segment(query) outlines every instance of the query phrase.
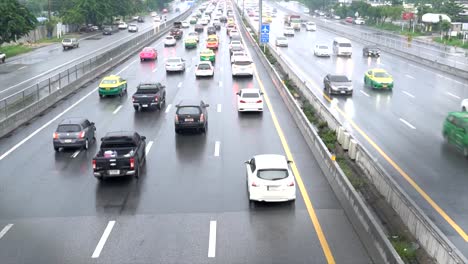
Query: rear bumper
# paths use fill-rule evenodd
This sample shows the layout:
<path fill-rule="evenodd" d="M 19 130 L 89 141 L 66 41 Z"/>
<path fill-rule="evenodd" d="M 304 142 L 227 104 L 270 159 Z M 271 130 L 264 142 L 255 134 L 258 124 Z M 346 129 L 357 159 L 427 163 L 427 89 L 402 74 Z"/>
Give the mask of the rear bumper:
<path fill-rule="evenodd" d="M 85 139 L 77 139 L 72 142 L 68 143 L 62 142 L 59 140 L 54 140 L 53 143 L 54 148 L 60 148 L 60 147 L 64 148 L 71 147 L 69 148 L 81 147 L 85 146 Z"/>
<path fill-rule="evenodd" d="M 159 103 L 157 102 L 152 102 L 148 103 L 133 103 L 134 108 L 136 105 L 136 107 L 147 108 L 153 107 L 159 105 Z"/>
<path fill-rule="evenodd" d="M 167 66 L 165 67 L 166 71 L 183 71 L 184 69 L 184 67 L 182 66 Z"/>
<path fill-rule="evenodd" d="M 268 193 L 268 191 L 256 191 L 252 189 L 254 188 L 250 188 L 250 193 L 249 200 L 253 201 L 268 202 L 282 202 L 291 201 L 296 199 L 296 194 L 295 189 L 289 190 L 291 191 L 272 192 Z"/>
<path fill-rule="evenodd" d="M 116 88 L 112 88 L 108 90 L 104 89 L 102 89 L 100 88 L 98 92 L 99 92 L 100 95 L 119 95 L 121 93 L 121 89 Z"/>
<path fill-rule="evenodd" d="M 93 174 L 96 177 L 118 177 L 127 176 L 131 176 L 135 175 L 135 170 L 120 170 L 120 173 L 118 174 L 113 175 L 109 174 L 109 170 L 101 170 L 99 171 L 94 171 Z"/>
<path fill-rule="evenodd" d="M 175 124 L 175 129 L 179 130 L 190 129 L 200 129 L 205 127 L 205 124 L 203 123 L 178 123 L 180 124 Z"/>

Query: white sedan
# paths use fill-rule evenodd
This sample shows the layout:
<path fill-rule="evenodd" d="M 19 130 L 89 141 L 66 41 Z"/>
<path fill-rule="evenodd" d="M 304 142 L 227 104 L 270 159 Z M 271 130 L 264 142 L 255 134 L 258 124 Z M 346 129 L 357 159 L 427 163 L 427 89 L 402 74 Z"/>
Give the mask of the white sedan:
<path fill-rule="evenodd" d="M 232 53 L 231 58 L 231 64 L 234 63 L 235 60 L 239 58 L 241 58 L 245 56 L 249 56 L 248 55 L 245 51 L 241 50 L 243 51 L 236 51 Z"/>
<path fill-rule="evenodd" d="M 313 22 L 307 22 L 305 26 L 306 26 L 306 31 L 316 31 L 316 24 Z"/>
<path fill-rule="evenodd" d="M 320 57 L 329 57 L 331 56 L 331 52 L 330 48 L 326 45 L 325 44 L 321 44 L 319 45 L 315 45 L 314 51 L 314 55 Z"/>
<path fill-rule="evenodd" d="M 176 44 L 176 39 L 172 36 L 166 36 L 166 38 L 164 40 L 164 44 L 165 48 L 167 46 L 175 46 Z"/>
<path fill-rule="evenodd" d="M 284 36 L 294 36 L 295 34 L 294 29 L 291 27 L 285 27 L 283 33 Z"/>
<path fill-rule="evenodd" d="M 282 36 L 278 36 L 275 41 L 275 45 L 279 47 L 288 47 L 288 40 L 287 38 Z"/>
<path fill-rule="evenodd" d="M 240 89 L 240 90 L 237 94 L 237 106 L 238 112 L 252 111 L 259 112 L 263 112 L 263 93 L 258 89 L 254 89 L 249 88 L 245 89 Z"/>
<path fill-rule="evenodd" d="M 166 72 L 175 72 L 173 71 L 181 72 L 185 71 L 185 61 L 183 58 L 179 57 L 171 57 L 167 59 L 165 65 Z"/>
<path fill-rule="evenodd" d="M 214 75 L 214 69 L 210 61 L 202 61 L 196 66 L 195 73 L 196 78 L 201 77 L 213 77 Z"/>
<path fill-rule="evenodd" d="M 253 158 L 245 162 L 246 166 L 247 182 L 248 192 L 250 201 L 280 202 L 287 201 L 294 201 L 296 198 L 296 185 L 294 176 L 289 166 L 290 161 L 287 160 L 285 156 L 272 154 L 255 155 Z"/>
<path fill-rule="evenodd" d="M 185 21 L 183 21 L 181 27 L 184 28 L 189 28 L 190 25 L 189 22 Z"/>
<path fill-rule="evenodd" d="M 463 100 L 461 105 L 461 109 L 463 112 L 467 112 L 468 110 L 468 98 Z"/>
<path fill-rule="evenodd" d="M 118 26 L 118 29 L 127 29 L 128 27 L 128 25 L 124 22 L 120 22 Z"/>

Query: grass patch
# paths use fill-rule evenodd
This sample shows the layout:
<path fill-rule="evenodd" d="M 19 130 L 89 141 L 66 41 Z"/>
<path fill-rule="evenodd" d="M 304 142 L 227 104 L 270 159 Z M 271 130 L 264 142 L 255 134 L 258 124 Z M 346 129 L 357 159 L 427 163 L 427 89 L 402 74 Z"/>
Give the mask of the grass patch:
<path fill-rule="evenodd" d="M 53 37 L 49 39 L 50 38 L 44 38 L 35 42 L 40 44 L 43 43 L 61 43 L 64 38 L 77 38 L 81 35 L 75 34 L 69 34 L 71 35 L 66 35 L 61 38 L 59 38 Z"/>
<path fill-rule="evenodd" d="M 437 37 L 438 38 L 433 38 L 434 41 L 441 44 L 452 46 L 460 47 L 466 49 L 468 49 L 468 40 L 467 42 L 466 40 L 464 44 L 463 41 L 457 38 L 451 38 L 449 39 Z"/>
<path fill-rule="evenodd" d="M 7 59 L 20 54 L 26 53 L 32 50 L 32 48 L 21 44 L 16 44 L 18 45 L 12 45 L 0 47 L 0 52 L 2 52 L 6 54 Z"/>
<path fill-rule="evenodd" d="M 425 34 L 421 32 L 417 31 L 414 32 L 410 31 L 406 26 L 403 31 L 402 28 L 402 27 L 398 25 L 396 25 L 392 23 L 387 23 L 375 24 L 369 23 L 368 26 L 383 30 L 389 31 L 403 35 L 408 36 L 416 37 L 417 36 L 424 36 Z"/>
<path fill-rule="evenodd" d="M 395 249 L 402 259 L 407 263 L 412 263 L 417 260 L 416 259 L 416 252 L 417 248 L 407 239 L 403 236 L 394 236 L 390 237 L 390 240 Z"/>

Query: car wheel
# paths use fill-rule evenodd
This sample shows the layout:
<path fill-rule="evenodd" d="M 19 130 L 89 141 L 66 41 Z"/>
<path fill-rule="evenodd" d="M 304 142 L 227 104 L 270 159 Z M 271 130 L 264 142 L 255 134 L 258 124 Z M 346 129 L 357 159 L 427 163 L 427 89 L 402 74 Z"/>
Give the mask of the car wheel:
<path fill-rule="evenodd" d="M 162 109 L 162 101 L 160 101 L 157 106 L 157 109 L 160 110 Z"/>
<path fill-rule="evenodd" d="M 145 60 L 142 58 L 140 58 L 140 61 L 143 62 Z"/>
<path fill-rule="evenodd" d="M 367 86 L 367 82 L 366 78 L 363 79 L 364 85 L 365 88 Z"/>
<path fill-rule="evenodd" d="M 467 158 L 468 158 L 468 147 L 464 147 L 463 151 L 463 155 Z"/>
<path fill-rule="evenodd" d="M 119 97 L 122 97 L 123 95 L 123 90 L 121 90 L 120 94 L 119 92 Z"/>
<path fill-rule="evenodd" d="M 178 134 L 180 133 L 180 130 L 176 129 L 175 128 L 175 133 Z"/>
<path fill-rule="evenodd" d="M 139 106 L 134 106 L 134 110 L 137 111 L 139 110 Z"/>
<path fill-rule="evenodd" d="M 99 94 L 99 98 L 103 98 L 103 95 L 101 94 Z"/>
<path fill-rule="evenodd" d="M 466 112 L 467 110 L 465 106 L 462 107 L 462 112 Z"/>
<path fill-rule="evenodd" d="M 59 151 L 59 147 L 54 147 L 54 149 L 57 153 Z"/>
<path fill-rule="evenodd" d="M 103 180 L 103 176 L 95 176 L 96 179 L 100 181 Z"/>
<path fill-rule="evenodd" d="M 328 94 L 331 95 L 332 95 L 332 92 L 331 87 L 328 87 Z"/>
<path fill-rule="evenodd" d="M 85 141 L 85 145 L 83 146 L 85 150 L 88 150 L 89 146 L 89 142 L 87 138 Z"/>
<path fill-rule="evenodd" d="M 137 179 L 139 179 L 139 175 L 140 177 L 139 172 L 139 168 L 138 166 L 135 170 L 134 178 L 135 177 Z"/>

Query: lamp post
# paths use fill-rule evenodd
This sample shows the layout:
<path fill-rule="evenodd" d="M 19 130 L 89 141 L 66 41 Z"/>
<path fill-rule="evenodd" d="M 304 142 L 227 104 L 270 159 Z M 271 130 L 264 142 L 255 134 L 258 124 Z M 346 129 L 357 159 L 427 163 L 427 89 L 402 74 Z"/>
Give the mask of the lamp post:
<path fill-rule="evenodd" d="M 263 17 L 262 6 L 262 0 L 259 0 L 259 17 L 258 34 L 258 38 L 259 42 L 261 38 L 261 29 Z"/>

